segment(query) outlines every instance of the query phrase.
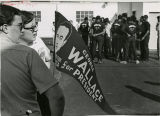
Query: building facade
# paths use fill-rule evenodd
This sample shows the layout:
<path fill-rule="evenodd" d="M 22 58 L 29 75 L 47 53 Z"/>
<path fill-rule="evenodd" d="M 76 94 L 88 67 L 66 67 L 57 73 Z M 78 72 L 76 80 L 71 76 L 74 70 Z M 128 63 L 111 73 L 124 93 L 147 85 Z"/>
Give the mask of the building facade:
<path fill-rule="evenodd" d="M 37 14 L 37 20 L 39 21 L 38 26 L 39 28 L 38 35 L 43 38 L 48 38 L 53 37 L 53 32 L 52 27 L 53 29 L 53 23 L 55 19 L 55 12 L 56 10 L 65 16 L 68 20 L 72 20 L 73 21 L 73 25 L 76 25 L 77 21 L 83 21 L 84 17 L 86 17 L 86 16 L 90 19 L 95 16 L 99 15 L 103 17 L 107 17 L 110 19 L 112 19 L 115 15 L 117 12 L 117 3 L 108 3 L 104 5 L 104 3 L 100 2 L 54 2 L 50 1 L 38 2 L 32 1 L 34 2 L 8 2 L 5 4 L 11 5 L 18 8 L 22 10 L 25 10 L 33 12 L 36 14 Z"/>
<path fill-rule="evenodd" d="M 37 2 L 35 1 L 29 2 L 25 2 L 21 1 L 23 2 L 7 2 L 5 3 L 16 7 L 22 10 L 25 10 L 33 12 L 36 16 L 37 21 L 39 21 L 38 26 L 39 28 L 38 35 L 43 38 L 51 38 L 54 36 L 53 33 L 53 23 L 55 19 L 55 11 L 57 11 L 64 15 L 68 20 L 72 20 L 74 26 L 76 26 L 76 23 L 80 21 L 80 22 L 84 20 L 82 19 L 87 16 L 89 20 L 93 17 L 99 15 L 105 18 L 107 17 L 111 20 L 114 19 L 117 14 L 127 13 L 129 17 L 133 12 L 137 15 L 136 16 L 138 20 L 142 15 L 146 15 L 146 13 L 149 17 L 149 21 L 151 25 L 151 32 L 149 46 L 150 49 L 156 49 L 157 39 L 157 33 L 155 29 L 156 24 L 157 20 L 156 18 L 160 13 L 160 2 L 145 2 L 147 3 L 141 2 L 96 2 L 81 2 L 75 1 L 69 2 L 63 1 L 65 2 L 53 1 L 41 1 Z"/>
<path fill-rule="evenodd" d="M 160 2 L 132 2 L 134 3 L 130 2 L 124 2 L 126 3 L 120 2 L 122 3 L 118 3 L 118 14 L 125 13 L 127 13 L 129 17 L 130 16 L 131 16 L 134 11 L 138 20 L 142 15 L 148 15 L 149 19 L 147 20 L 150 22 L 151 26 L 150 31 L 150 35 L 149 48 L 155 50 L 153 49 L 157 49 L 157 38 L 158 38 L 156 30 L 157 16 L 160 16 Z"/>

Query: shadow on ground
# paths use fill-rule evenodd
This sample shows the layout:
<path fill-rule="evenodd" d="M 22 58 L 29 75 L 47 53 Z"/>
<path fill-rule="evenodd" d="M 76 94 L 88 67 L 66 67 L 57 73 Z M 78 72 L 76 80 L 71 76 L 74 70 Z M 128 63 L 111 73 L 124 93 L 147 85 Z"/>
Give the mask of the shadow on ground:
<path fill-rule="evenodd" d="M 137 94 L 152 100 L 158 102 L 160 102 L 160 96 L 153 94 L 138 88 L 130 85 L 126 85 L 125 87 L 131 90 Z"/>

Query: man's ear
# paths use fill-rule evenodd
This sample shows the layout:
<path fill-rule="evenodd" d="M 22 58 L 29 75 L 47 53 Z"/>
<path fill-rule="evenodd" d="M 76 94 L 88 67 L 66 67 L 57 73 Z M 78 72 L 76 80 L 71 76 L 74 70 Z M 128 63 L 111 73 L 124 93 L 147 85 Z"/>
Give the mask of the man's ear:
<path fill-rule="evenodd" d="M 2 31 L 2 26 L 0 26 L 0 31 Z"/>
<path fill-rule="evenodd" d="M 0 29 L 5 33 L 7 34 L 8 32 L 8 26 L 9 25 L 6 24 L 2 25 Z"/>

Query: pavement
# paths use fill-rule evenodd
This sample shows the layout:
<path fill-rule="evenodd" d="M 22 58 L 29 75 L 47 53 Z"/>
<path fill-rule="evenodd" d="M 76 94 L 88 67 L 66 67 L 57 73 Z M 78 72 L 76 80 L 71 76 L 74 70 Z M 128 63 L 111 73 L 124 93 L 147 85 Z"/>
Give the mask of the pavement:
<path fill-rule="evenodd" d="M 129 115 L 137 114 L 142 115 L 140 114 L 147 115 L 160 115 L 160 61 L 155 58 L 153 53 L 148 62 L 140 62 L 140 64 L 131 63 L 127 64 L 121 64 L 112 60 L 106 59 L 104 59 L 102 64 L 95 64 L 96 71 L 98 80 L 106 99 L 106 100 L 114 110 L 118 112 L 118 114 Z M 108 115 L 100 109 L 88 96 L 83 90 L 79 83 L 72 77 L 66 74 L 62 73 L 62 77 L 60 79 L 59 77 L 60 85 L 64 91 L 66 102 L 64 114 L 64 116 L 77 116 L 98 115 Z"/>

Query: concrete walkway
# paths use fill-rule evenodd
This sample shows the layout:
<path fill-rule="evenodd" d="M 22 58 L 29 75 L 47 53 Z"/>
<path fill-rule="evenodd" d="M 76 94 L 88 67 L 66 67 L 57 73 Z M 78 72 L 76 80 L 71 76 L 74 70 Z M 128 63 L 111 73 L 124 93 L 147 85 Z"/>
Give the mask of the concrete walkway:
<path fill-rule="evenodd" d="M 116 110 L 119 114 L 160 114 L 160 61 L 151 58 L 148 62 L 138 64 L 138 65 L 133 63 L 127 64 L 121 64 L 117 62 L 111 60 L 105 59 L 103 63 L 104 64 L 95 64 L 97 75 L 97 77 L 103 91 L 107 101 L 108 101 L 112 108 Z M 60 84 L 63 88 L 66 99 L 66 104 L 65 109 L 64 116 L 75 116 L 98 115 L 106 115 L 88 96 L 83 90 L 75 79 L 63 73 L 61 78 L 60 79 Z"/>

